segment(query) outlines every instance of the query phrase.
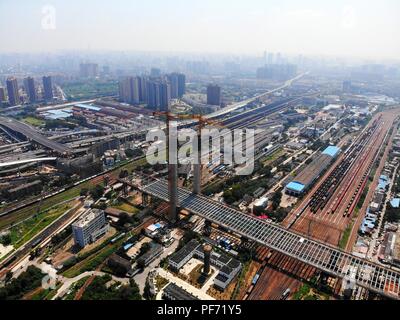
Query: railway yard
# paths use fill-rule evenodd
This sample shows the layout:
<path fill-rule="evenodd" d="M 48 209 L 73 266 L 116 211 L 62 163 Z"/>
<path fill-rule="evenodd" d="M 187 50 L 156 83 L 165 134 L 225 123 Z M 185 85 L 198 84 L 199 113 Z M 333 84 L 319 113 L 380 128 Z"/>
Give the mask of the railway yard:
<path fill-rule="evenodd" d="M 360 219 L 359 215 L 364 211 L 358 209 L 367 207 L 363 203 L 357 208 L 361 196 L 366 189 L 367 184 L 376 185 L 379 178 L 379 173 L 388 151 L 388 145 L 393 137 L 389 132 L 398 120 L 399 112 L 395 110 L 376 115 L 370 124 L 353 144 L 338 157 L 336 161 L 288 216 L 283 223 L 284 227 L 334 246 L 340 246 L 344 249 L 351 251 L 357 229 L 352 227 Z M 298 290 L 302 285 L 321 275 L 319 271 L 304 264 L 278 253 L 259 248 L 261 259 L 266 259 L 266 265 L 260 274 L 258 283 L 249 295 L 249 299 L 280 299 L 285 289 L 290 288 L 292 292 Z M 340 287 L 335 281 L 331 286 L 332 292 L 337 294 Z M 368 197 L 364 199 L 365 203 L 369 203 L 371 196 L 368 192 Z M 352 231 L 347 237 L 343 239 L 348 228 Z"/>

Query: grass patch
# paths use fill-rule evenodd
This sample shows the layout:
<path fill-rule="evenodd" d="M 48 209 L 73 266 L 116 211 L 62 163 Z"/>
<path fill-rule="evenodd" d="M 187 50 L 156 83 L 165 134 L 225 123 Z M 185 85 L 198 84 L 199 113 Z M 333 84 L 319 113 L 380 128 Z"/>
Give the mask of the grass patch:
<path fill-rule="evenodd" d="M 293 295 L 292 299 L 295 300 L 303 300 L 307 295 L 308 297 L 309 291 L 310 293 L 311 287 L 309 285 L 305 284 L 304 283 L 294 295 Z"/>
<path fill-rule="evenodd" d="M 169 283 L 169 280 L 162 277 L 158 275 L 158 277 L 157 275 L 155 279 L 156 281 L 156 287 L 159 291 L 160 290 Z"/>
<path fill-rule="evenodd" d="M 63 89 L 69 100 L 70 99 L 88 99 L 95 98 L 101 96 L 106 96 L 113 95 L 117 94 L 118 90 L 118 82 L 113 80 L 106 81 L 100 80 L 88 80 L 86 81 L 76 81 L 64 84 Z"/>
<path fill-rule="evenodd" d="M 44 300 L 46 296 L 50 293 L 51 289 L 45 289 L 41 288 L 41 290 L 37 290 L 37 292 L 30 296 L 29 300 Z"/>
<path fill-rule="evenodd" d="M 122 202 L 117 205 L 113 206 L 113 208 L 127 212 L 133 214 L 135 214 L 139 212 L 139 209 L 127 203 L 123 202 Z"/>
<path fill-rule="evenodd" d="M 104 246 L 100 246 L 100 249 L 94 250 L 88 254 L 88 256 L 84 258 L 80 261 L 70 268 L 63 272 L 63 275 L 68 278 L 73 278 L 84 272 L 89 271 L 93 271 L 113 253 L 120 247 L 127 237 L 126 235 L 125 237 L 114 243 L 115 244 L 108 243 Z"/>
<path fill-rule="evenodd" d="M 23 117 L 22 121 L 30 125 L 37 127 L 43 126 L 45 125 L 45 121 L 41 119 L 35 117 L 29 116 L 24 118 Z"/>
<path fill-rule="evenodd" d="M 21 209 L 13 212 L 13 213 L 6 216 L 0 219 L 0 229 L 17 223 L 20 221 L 32 216 L 37 210 L 39 205 L 38 203 Z M 55 206 L 60 203 L 65 201 L 70 200 L 78 196 L 79 196 L 81 187 L 77 188 L 72 188 L 68 190 L 50 198 L 43 200 L 41 207 L 41 212 L 45 211 Z"/>
<path fill-rule="evenodd" d="M 311 301 L 320 300 L 328 300 L 330 296 L 325 293 L 321 292 L 312 286 L 308 284 L 303 284 L 295 294 L 293 295 L 292 300 L 303 300 L 307 301 L 307 300 Z"/>
<path fill-rule="evenodd" d="M 92 188 L 94 186 L 91 181 L 87 181 L 75 187 L 69 189 L 48 199 L 43 199 L 41 209 L 44 211 L 64 201 L 70 200 L 80 195 L 80 191 L 85 188 L 88 189 Z M 17 223 L 22 220 L 32 216 L 34 212 L 36 212 L 39 204 L 38 203 L 15 211 L 10 214 L 0 218 L 0 230 L 6 227 Z M 137 160 L 124 164 L 110 172 L 109 175 L 114 177 L 118 177 L 121 170 L 128 170 L 129 173 L 138 166 L 141 166 L 147 163 L 146 158 L 142 158 Z"/>
<path fill-rule="evenodd" d="M 345 230 L 343 233 L 341 238 L 339 242 L 339 248 L 343 250 L 345 249 L 347 244 L 350 237 L 353 226 L 353 223 L 351 223 Z"/>
<path fill-rule="evenodd" d="M 245 263 L 241 271 L 236 285 L 231 297 L 232 300 L 235 300 L 240 291 L 240 288 L 243 284 L 245 280 L 246 275 L 249 269 L 251 261 L 249 261 Z"/>
<path fill-rule="evenodd" d="M 83 286 L 90 277 L 91 276 L 86 276 L 74 283 L 70 288 L 70 293 L 65 296 L 64 300 L 74 300 L 75 296 L 79 289 L 83 287 Z"/>
<path fill-rule="evenodd" d="M 65 204 L 40 213 L 26 220 L 14 227 L 10 229 L 11 241 L 15 248 L 18 248 L 31 239 L 37 234 L 51 224 L 68 210 L 71 209 L 72 206 L 68 204 Z"/>
<path fill-rule="evenodd" d="M 269 165 L 276 160 L 281 156 L 284 154 L 284 150 L 281 148 L 277 150 L 272 154 L 262 159 L 261 161 L 265 167 L 266 166 Z"/>

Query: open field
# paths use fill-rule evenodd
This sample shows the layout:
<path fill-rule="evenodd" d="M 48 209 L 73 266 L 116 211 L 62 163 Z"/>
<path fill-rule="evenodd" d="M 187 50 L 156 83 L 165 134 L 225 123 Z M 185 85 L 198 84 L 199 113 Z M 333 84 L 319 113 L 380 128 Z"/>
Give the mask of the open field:
<path fill-rule="evenodd" d="M 37 215 L 34 216 L 11 228 L 10 231 L 12 245 L 16 248 L 20 247 L 22 245 L 31 239 L 36 234 L 41 231 L 53 222 L 73 206 L 70 204 L 65 204 L 53 208 L 47 211 L 43 211 Z"/>
<path fill-rule="evenodd" d="M 44 126 L 45 122 L 44 120 L 34 117 L 30 116 L 22 119 L 22 121 L 30 125 L 37 127 Z"/>
<path fill-rule="evenodd" d="M 127 203 L 123 202 L 117 205 L 113 206 L 113 208 L 133 214 L 135 214 L 139 212 L 140 210 L 133 206 Z"/>
<path fill-rule="evenodd" d="M 84 81 L 86 82 L 78 81 L 64 84 L 62 88 L 67 96 L 71 99 L 89 99 L 96 98 L 100 96 L 105 96 L 116 95 L 118 91 L 118 83 L 115 81 L 104 81 L 92 80 L 90 81 Z"/>

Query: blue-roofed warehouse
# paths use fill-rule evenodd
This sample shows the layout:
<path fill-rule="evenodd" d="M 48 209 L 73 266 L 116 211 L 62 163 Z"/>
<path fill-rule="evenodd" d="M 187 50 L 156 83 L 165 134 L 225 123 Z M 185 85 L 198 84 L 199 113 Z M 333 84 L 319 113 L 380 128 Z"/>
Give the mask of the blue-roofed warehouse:
<path fill-rule="evenodd" d="M 326 148 L 322 153 L 322 154 L 327 155 L 328 155 L 334 158 L 340 153 L 341 149 L 335 146 L 330 146 Z"/>
<path fill-rule="evenodd" d="M 313 157 L 313 161 L 306 167 L 290 182 L 286 185 L 285 190 L 286 194 L 294 196 L 300 196 L 306 193 L 312 186 L 321 176 L 325 172 L 341 151 L 340 148 L 334 146 L 330 146 L 322 152 Z"/>
<path fill-rule="evenodd" d="M 400 198 L 395 198 L 391 200 L 390 203 L 393 208 L 399 208 L 400 206 Z"/>
<path fill-rule="evenodd" d="M 295 181 L 291 181 L 285 188 L 295 193 L 299 193 L 300 194 L 304 191 L 305 187 L 305 185 L 301 183 Z"/>

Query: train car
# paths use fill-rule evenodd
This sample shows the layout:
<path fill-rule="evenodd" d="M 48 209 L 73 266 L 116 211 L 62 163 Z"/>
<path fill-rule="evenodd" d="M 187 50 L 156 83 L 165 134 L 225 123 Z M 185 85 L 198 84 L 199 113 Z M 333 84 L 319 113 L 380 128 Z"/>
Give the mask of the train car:
<path fill-rule="evenodd" d="M 109 242 L 114 243 L 120 239 L 124 236 L 125 236 L 125 233 L 123 233 L 113 238 L 113 239 Z"/>
<path fill-rule="evenodd" d="M 34 248 L 41 243 L 43 239 L 41 238 L 43 237 L 39 237 L 39 238 L 33 241 L 31 245 L 31 248 Z"/>
<path fill-rule="evenodd" d="M 256 284 L 259 279 L 260 275 L 258 273 L 253 277 L 252 284 L 251 282 L 252 286 L 256 285 Z"/>

